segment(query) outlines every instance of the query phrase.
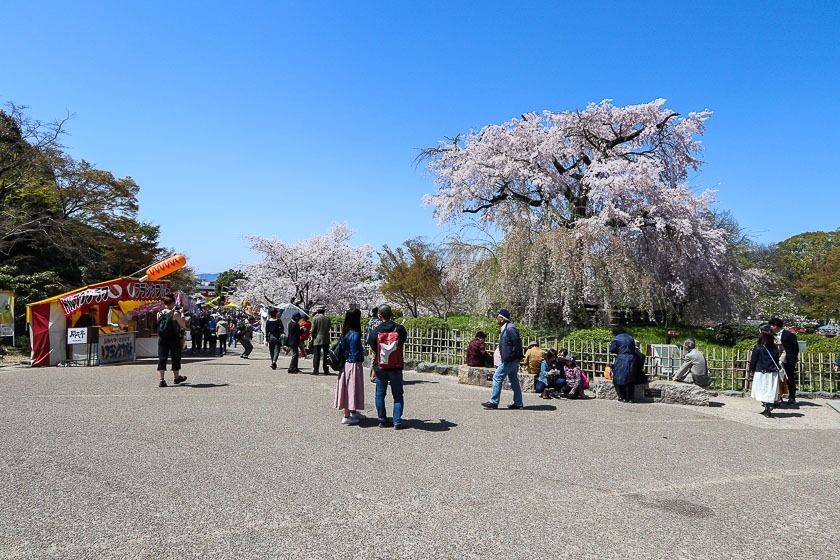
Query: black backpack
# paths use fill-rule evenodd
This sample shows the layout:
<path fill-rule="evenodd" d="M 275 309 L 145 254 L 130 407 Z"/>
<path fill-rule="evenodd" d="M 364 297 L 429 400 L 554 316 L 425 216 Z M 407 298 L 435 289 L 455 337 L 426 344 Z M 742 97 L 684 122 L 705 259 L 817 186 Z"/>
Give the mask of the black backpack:
<path fill-rule="evenodd" d="M 177 338 L 179 337 L 179 326 L 173 316 L 175 311 L 169 311 L 161 314 L 159 318 L 157 330 L 159 337 L 170 339 Z"/>
<path fill-rule="evenodd" d="M 336 371 L 341 371 L 343 368 L 346 361 L 346 357 L 343 346 L 343 339 L 341 339 L 331 347 L 327 354 L 327 364 Z"/>

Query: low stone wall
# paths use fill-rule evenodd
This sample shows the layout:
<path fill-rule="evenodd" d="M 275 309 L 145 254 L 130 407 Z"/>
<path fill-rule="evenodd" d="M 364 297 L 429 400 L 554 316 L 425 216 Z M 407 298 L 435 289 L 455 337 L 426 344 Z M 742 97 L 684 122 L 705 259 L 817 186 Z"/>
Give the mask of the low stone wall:
<path fill-rule="evenodd" d="M 492 378 L 496 370 L 492 368 L 475 367 L 466 365 L 462 365 L 458 367 L 458 383 L 486 387 L 492 387 L 493 383 Z M 519 375 L 519 379 L 523 392 L 533 392 L 534 388 L 534 376 L 520 371 Z M 503 389 L 510 389 L 506 379 L 503 384 Z"/>
<path fill-rule="evenodd" d="M 682 404 L 698 406 L 709 406 L 709 400 L 715 393 L 692 384 L 655 380 L 645 384 L 635 385 L 635 402 L 656 402 L 670 404 Z M 613 382 L 602 378 L 593 381 L 590 387 L 596 398 L 612 400 L 618 399 Z"/>

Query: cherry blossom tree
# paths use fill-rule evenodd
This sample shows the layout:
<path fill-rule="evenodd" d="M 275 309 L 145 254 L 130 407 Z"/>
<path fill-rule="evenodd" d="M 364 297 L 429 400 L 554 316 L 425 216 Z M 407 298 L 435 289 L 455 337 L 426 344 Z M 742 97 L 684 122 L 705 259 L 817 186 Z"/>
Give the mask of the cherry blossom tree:
<path fill-rule="evenodd" d="M 664 99 L 644 104 L 616 108 L 607 100 L 578 111 L 530 113 L 500 125 L 490 125 L 423 151 L 420 155 L 436 178 L 436 192 L 425 197 L 441 223 L 458 223 L 470 215 L 503 231 L 505 240 L 494 287 L 506 291 L 506 300 L 518 302 L 533 319 L 544 302 L 559 306 L 564 323 L 578 320 L 582 307 L 598 307 L 603 311 L 624 307 L 640 307 L 679 319 L 727 312 L 730 302 L 727 296 L 737 289 L 738 270 L 727 240 L 727 231 L 715 224 L 713 192 L 697 192 L 687 183 L 688 175 L 701 167 L 699 135 L 703 134 L 710 111 L 694 112 L 684 116 L 664 108 Z"/>
<path fill-rule="evenodd" d="M 354 246 L 348 244 L 354 233 L 345 224 L 334 224 L 325 235 L 315 236 L 295 244 L 289 244 L 274 238 L 247 236 L 253 250 L 262 257 L 259 261 L 243 268 L 244 279 L 236 281 L 233 291 L 236 299 L 246 300 L 254 305 L 260 303 L 275 305 L 291 302 L 306 310 L 320 304 L 325 306 L 328 312 L 339 312 L 345 310 L 353 303 L 370 308 L 381 298 L 375 278 L 374 250 L 370 245 Z"/>

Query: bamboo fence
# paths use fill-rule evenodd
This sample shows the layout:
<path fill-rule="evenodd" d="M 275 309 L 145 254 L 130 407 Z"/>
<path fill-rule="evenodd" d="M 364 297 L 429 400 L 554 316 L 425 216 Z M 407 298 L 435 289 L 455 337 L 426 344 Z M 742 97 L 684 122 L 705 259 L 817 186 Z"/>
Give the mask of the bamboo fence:
<path fill-rule="evenodd" d="M 422 331 L 409 328 L 404 353 L 406 359 L 445 365 L 459 365 L 465 363 L 467 346 L 472 336 L 465 337 L 457 330 L 436 330 Z M 747 372 L 751 351 L 715 347 L 705 348 L 701 345 L 697 348 L 705 355 L 712 380 L 711 389 L 744 391 L 748 386 Z M 823 353 L 811 353 L 806 351 L 801 354 L 797 366 L 798 391 L 840 392 L 840 374 L 834 371 L 835 356 Z M 592 376 L 603 376 L 605 367 L 613 363 L 614 357 L 608 351 L 608 344 L 600 342 L 571 342 L 561 344 L 558 338 L 543 337 L 535 341 L 543 348 L 566 349 L 575 356 L 580 366 Z M 650 378 L 670 379 L 674 367 L 679 367 L 679 359 L 669 362 L 648 354 L 646 358 L 646 370 Z M 496 335 L 489 334 L 486 343 L 487 350 L 492 353 L 499 343 Z M 333 340 L 337 339 L 340 334 L 338 329 L 333 328 Z"/>

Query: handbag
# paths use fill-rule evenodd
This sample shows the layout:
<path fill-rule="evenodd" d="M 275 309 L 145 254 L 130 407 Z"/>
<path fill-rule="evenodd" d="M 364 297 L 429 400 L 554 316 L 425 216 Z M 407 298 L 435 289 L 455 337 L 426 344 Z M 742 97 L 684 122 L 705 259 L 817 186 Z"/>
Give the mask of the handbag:
<path fill-rule="evenodd" d="M 766 346 L 762 345 L 763 349 L 764 348 L 774 365 L 777 369 L 779 380 L 785 382 L 787 381 L 787 377 L 786 373 L 782 367 L 778 364 L 769 352 L 769 350 Z"/>
<path fill-rule="evenodd" d="M 604 375 L 605 379 L 610 380 L 614 379 L 613 378 L 612 370 L 611 366 L 607 365 L 604 370 Z"/>

